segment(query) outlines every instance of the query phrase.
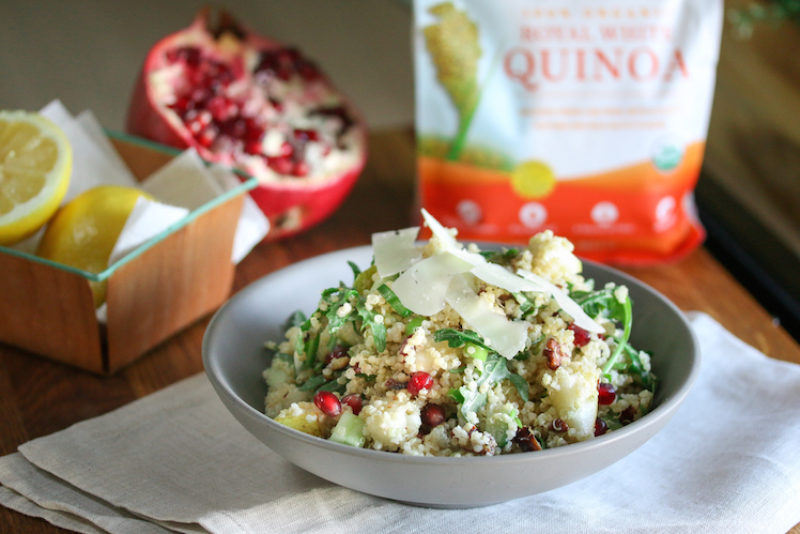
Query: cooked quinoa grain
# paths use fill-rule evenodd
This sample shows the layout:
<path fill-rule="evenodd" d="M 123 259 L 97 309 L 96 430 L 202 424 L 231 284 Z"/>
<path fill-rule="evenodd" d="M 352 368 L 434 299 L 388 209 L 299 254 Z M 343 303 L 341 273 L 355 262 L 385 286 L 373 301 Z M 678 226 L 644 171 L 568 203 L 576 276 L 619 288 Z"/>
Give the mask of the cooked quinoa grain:
<path fill-rule="evenodd" d="M 416 228 L 373 235 L 374 263 L 362 270 L 353 264 L 354 282 L 323 291 L 317 309 L 307 317 L 295 312 L 282 342 L 269 341 L 266 346 L 274 353 L 270 367 L 263 372 L 268 388 L 265 414 L 297 430 L 345 444 L 411 455 L 447 456 L 488 455 L 534 451 L 592 439 L 599 429 L 612 431 L 641 417 L 650 409 L 656 384 L 648 353 L 635 349 L 628 342 L 633 311 L 627 288 L 610 284 L 598 289 L 581 275 L 582 266 L 569 241 L 546 231 L 533 236 L 526 248 L 480 251 L 475 245 L 463 246 L 455 240 L 455 231 L 444 228 L 424 211 L 433 236 L 425 245 L 416 245 Z"/>

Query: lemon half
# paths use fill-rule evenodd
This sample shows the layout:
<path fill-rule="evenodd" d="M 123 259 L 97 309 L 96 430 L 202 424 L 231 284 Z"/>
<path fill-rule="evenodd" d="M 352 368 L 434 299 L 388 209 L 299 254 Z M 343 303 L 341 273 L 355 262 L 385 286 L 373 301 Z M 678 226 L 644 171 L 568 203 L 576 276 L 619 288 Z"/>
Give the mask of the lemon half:
<path fill-rule="evenodd" d="M 39 256 L 95 274 L 102 272 L 108 267 L 109 257 L 126 222 L 139 197 L 151 198 L 148 194 L 136 188 L 112 185 L 92 187 L 75 198 L 58 211 L 48 225 L 36 251 Z M 106 282 L 90 282 L 96 307 L 105 301 Z"/>
<path fill-rule="evenodd" d="M 68 139 L 62 130 L 48 119 L 36 113 L 21 111 L 0 111 L 0 245 L 9 245 L 21 241 L 43 226 L 58 208 L 68 188 L 72 167 L 72 150 Z"/>

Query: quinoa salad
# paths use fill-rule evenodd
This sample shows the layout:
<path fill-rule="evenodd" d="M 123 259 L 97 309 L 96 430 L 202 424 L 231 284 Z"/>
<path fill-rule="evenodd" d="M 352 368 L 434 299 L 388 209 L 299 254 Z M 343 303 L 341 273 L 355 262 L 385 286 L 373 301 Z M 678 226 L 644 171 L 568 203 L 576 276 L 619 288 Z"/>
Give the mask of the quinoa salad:
<path fill-rule="evenodd" d="M 426 243 L 417 242 L 419 227 L 373 234 L 373 264 L 360 267 L 350 262 L 354 280 L 323 291 L 317 307 L 309 316 L 297 310 L 288 319 L 283 340 L 265 343 L 273 358 L 263 375 L 268 387 L 264 412 L 278 422 L 308 434 L 347 445 L 410 455 L 441 456 L 494 455 L 535 451 L 589 440 L 639 419 L 650 409 L 657 381 L 650 369 L 650 355 L 629 345 L 633 305 L 625 286 L 610 284 L 599 287 L 582 276 L 582 264 L 569 241 L 547 230 L 533 236 L 526 247 L 481 250 L 474 244 L 465 245 L 456 240 L 456 230 L 444 227 L 423 209 L 422 216 L 432 235 Z"/>

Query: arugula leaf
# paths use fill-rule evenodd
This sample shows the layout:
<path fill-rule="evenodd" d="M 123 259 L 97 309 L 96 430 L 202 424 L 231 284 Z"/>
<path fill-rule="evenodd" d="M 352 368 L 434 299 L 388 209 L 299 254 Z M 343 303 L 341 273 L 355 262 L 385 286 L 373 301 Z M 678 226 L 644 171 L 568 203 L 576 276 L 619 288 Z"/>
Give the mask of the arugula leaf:
<path fill-rule="evenodd" d="M 335 392 L 341 394 L 346 390 L 346 384 L 342 384 L 338 382 L 338 375 L 332 379 L 324 383 L 315 389 L 315 393 L 322 391 L 328 391 Z"/>
<path fill-rule="evenodd" d="M 448 396 L 454 400 L 459 404 L 462 404 L 464 401 L 464 396 L 461 391 L 462 388 L 453 388 L 448 391 Z"/>
<path fill-rule="evenodd" d="M 371 375 L 363 373 L 356 373 L 355 377 L 356 376 L 361 378 L 368 382 L 374 382 L 376 378 L 376 375 Z"/>
<path fill-rule="evenodd" d="M 624 426 L 620 420 L 619 415 L 614 412 L 609 410 L 606 414 L 600 417 L 607 425 L 609 431 L 618 430 Z"/>
<path fill-rule="evenodd" d="M 529 387 L 528 383 L 522 376 L 515 373 L 509 373 L 509 379 L 515 387 L 523 401 L 527 402 L 529 400 L 528 391 Z"/>
<path fill-rule="evenodd" d="M 405 331 L 406 334 L 409 335 L 413 334 L 416 329 L 422 324 L 424 318 L 420 316 L 413 317 L 407 324 Z"/>
<path fill-rule="evenodd" d="M 626 345 L 630 336 L 632 323 L 632 302 L 629 296 L 621 303 L 616 297 L 614 287 L 606 287 L 596 291 L 590 291 L 572 292 L 570 295 L 584 310 L 590 317 L 604 316 L 621 324 L 623 332 L 619 338 L 615 338 L 616 346 L 609 358 L 603 366 L 601 370 L 604 376 L 608 377 L 611 370 L 616 364 Z"/>
<path fill-rule="evenodd" d="M 469 412 L 476 412 L 484 406 L 487 400 L 487 394 L 479 391 L 479 389 L 473 391 L 462 386 L 459 390 L 464 400 L 462 401 L 459 410 L 466 419 Z"/>
<path fill-rule="evenodd" d="M 361 271 L 359 267 L 352 261 L 348 260 L 347 263 L 351 269 L 353 273 L 354 280 L 357 278 Z"/>
<path fill-rule="evenodd" d="M 609 358 L 603 366 L 601 370 L 604 375 L 608 377 L 611 369 L 627 343 L 630 336 L 632 321 L 632 303 L 630 297 L 627 297 L 623 305 L 623 315 L 621 319 L 623 327 L 623 333 L 620 339 L 617 339 L 617 345 Z"/>
<path fill-rule="evenodd" d="M 359 297 L 356 306 L 356 310 L 363 322 L 363 324 L 371 329 L 377 350 L 380 352 L 384 351 L 386 347 L 386 328 L 384 324 L 375 320 L 375 314 L 366 308 L 366 301 L 361 297 Z"/>
<path fill-rule="evenodd" d="M 484 343 L 482 338 L 476 332 L 469 330 L 460 331 L 452 328 L 444 328 L 434 332 L 434 339 L 436 342 L 447 341 L 449 347 L 454 348 L 460 347 L 467 343 L 471 343 L 475 345 L 486 349 L 493 353 L 493 350 Z"/>
<path fill-rule="evenodd" d="M 341 289 L 341 287 L 333 287 L 331 288 L 327 288 L 322 291 L 321 296 L 323 300 L 328 301 L 328 297 L 333 294 L 338 293 Z"/>
<path fill-rule="evenodd" d="M 311 368 L 315 366 L 316 362 L 316 358 L 319 346 L 320 338 L 320 334 L 318 333 L 314 336 L 309 338 L 303 345 L 302 353 L 306 355 L 306 357 L 303 363 L 303 368 Z"/>
<path fill-rule="evenodd" d="M 476 412 L 482 408 L 485 404 L 487 399 L 487 394 L 481 392 L 482 387 L 485 383 L 490 387 L 500 382 L 505 379 L 510 379 L 512 383 L 519 391 L 521 396 L 527 400 L 527 382 L 520 376 L 513 373 L 508 369 L 506 360 L 496 353 L 490 352 L 482 370 L 480 375 L 475 382 L 477 388 L 473 389 L 466 386 L 461 386 L 457 391 L 458 399 L 452 393 L 451 396 L 461 405 L 459 409 L 462 415 L 466 417 L 469 412 Z M 519 390 L 524 382 L 524 387 L 522 391 Z"/>
<path fill-rule="evenodd" d="M 623 367 L 625 371 L 632 375 L 642 386 L 651 391 L 655 391 L 656 380 L 655 379 L 651 372 L 645 370 L 639 355 L 639 351 L 628 344 L 626 344 L 623 349 L 623 353 L 627 359 L 627 363 Z"/>
<path fill-rule="evenodd" d="M 481 251 L 480 254 L 488 261 L 493 263 L 506 264 L 520 254 L 519 249 L 511 247 L 513 248 L 505 248 L 498 250 Z"/>
<path fill-rule="evenodd" d="M 378 288 L 378 290 L 387 302 L 394 310 L 398 314 L 403 317 L 407 317 L 412 314 L 411 310 L 407 309 L 400 301 L 396 294 L 385 284 L 381 284 Z"/>
<path fill-rule="evenodd" d="M 317 374 L 312 376 L 301 385 L 296 388 L 300 391 L 314 391 L 321 385 L 327 381 L 321 374 Z"/>
<path fill-rule="evenodd" d="M 295 326 L 300 327 L 307 321 L 307 317 L 305 315 L 301 310 L 297 310 L 290 315 L 285 322 L 283 326 L 283 330 L 284 332 L 290 328 Z"/>
<path fill-rule="evenodd" d="M 526 318 L 536 311 L 537 308 L 532 301 L 521 292 L 512 293 L 512 295 L 517 302 L 520 307 L 522 314 L 522 318 Z"/>
<path fill-rule="evenodd" d="M 325 296 L 328 304 L 328 308 L 324 315 L 328 321 L 327 328 L 330 334 L 330 343 L 335 343 L 335 337 L 337 332 L 344 324 L 352 319 L 353 311 L 339 315 L 340 308 L 350 301 L 353 296 L 357 297 L 358 293 L 354 290 L 341 286 Z"/>

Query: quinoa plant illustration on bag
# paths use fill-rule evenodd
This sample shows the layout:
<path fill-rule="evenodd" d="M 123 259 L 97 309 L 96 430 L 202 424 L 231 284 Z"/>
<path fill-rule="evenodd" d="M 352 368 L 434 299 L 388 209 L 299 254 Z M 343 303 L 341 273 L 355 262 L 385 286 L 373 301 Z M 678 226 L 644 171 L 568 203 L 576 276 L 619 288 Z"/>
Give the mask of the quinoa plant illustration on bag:
<path fill-rule="evenodd" d="M 478 1 L 415 0 L 415 67 L 419 203 L 448 226 L 457 227 L 462 239 L 516 243 L 545 228 L 569 238 L 583 257 L 613 263 L 649 263 L 681 257 L 697 247 L 705 234 L 695 215 L 693 192 L 701 166 L 713 92 L 722 16 L 722 0 L 607 0 Z"/>

